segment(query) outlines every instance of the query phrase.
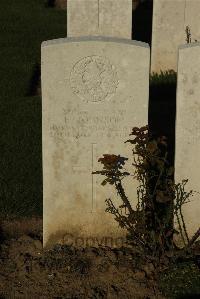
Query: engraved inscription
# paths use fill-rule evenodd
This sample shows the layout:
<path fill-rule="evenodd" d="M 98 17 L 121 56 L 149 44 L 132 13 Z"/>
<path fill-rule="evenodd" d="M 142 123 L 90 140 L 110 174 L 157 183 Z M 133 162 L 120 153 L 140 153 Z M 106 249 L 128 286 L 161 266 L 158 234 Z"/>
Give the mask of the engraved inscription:
<path fill-rule="evenodd" d="M 180 78 L 183 86 L 182 90 L 183 92 L 183 97 L 187 99 L 187 103 L 183 103 L 180 109 L 182 110 L 178 113 L 181 114 L 181 123 L 182 121 L 181 127 L 184 132 L 184 137 L 186 133 L 187 135 L 187 142 L 191 144 L 199 140 L 200 136 L 200 104 L 198 100 L 197 96 L 199 93 L 199 84 L 198 86 L 199 78 L 199 74 L 196 72 L 192 72 L 194 73 L 190 76 L 186 73 L 182 73 Z M 192 116 L 192 120 L 191 122 L 191 118 Z"/>
<path fill-rule="evenodd" d="M 50 135 L 51 137 L 65 141 L 68 138 L 72 138 L 76 140 L 83 137 L 92 137 L 98 140 L 99 138 L 108 137 L 114 138 L 117 137 L 124 138 L 128 138 L 130 131 L 130 127 L 126 126 L 121 127 L 121 123 L 125 120 L 126 110 L 122 110 L 116 111 L 116 115 L 106 115 L 102 110 L 102 114 L 92 115 L 87 111 L 80 111 L 77 109 L 73 109 L 67 108 L 69 109 L 63 109 L 63 115 L 62 120 L 59 124 L 57 123 L 51 123 L 50 128 Z"/>
<path fill-rule="evenodd" d="M 116 69 L 110 62 L 106 57 L 98 56 L 92 55 L 94 56 L 89 56 L 82 59 L 75 64 L 71 72 L 70 77 L 70 84 L 73 91 L 77 96 L 86 101 L 95 102 L 101 101 L 112 97 L 116 93 L 117 87 L 119 83 L 117 75 Z"/>

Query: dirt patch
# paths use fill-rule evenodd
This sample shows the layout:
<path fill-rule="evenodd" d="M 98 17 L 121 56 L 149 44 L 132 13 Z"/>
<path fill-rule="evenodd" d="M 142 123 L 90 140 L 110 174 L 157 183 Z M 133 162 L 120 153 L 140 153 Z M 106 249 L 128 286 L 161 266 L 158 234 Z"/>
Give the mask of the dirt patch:
<path fill-rule="evenodd" d="M 64 299 L 98 298 L 163 298 L 159 292 L 153 276 L 153 268 L 149 266 L 140 270 L 137 263 L 137 253 L 130 248 L 113 249 L 106 247 L 94 248 L 96 247 L 78 248 L 58 244 L 50 250 L 44 250 L 42 246 L 42 219 L 32 218 L 34 219 L 8 220 L 2 222 L 2 227 L 3 241 L 1 245 L 0 262 L 0 298 L 45 298 Z"/>

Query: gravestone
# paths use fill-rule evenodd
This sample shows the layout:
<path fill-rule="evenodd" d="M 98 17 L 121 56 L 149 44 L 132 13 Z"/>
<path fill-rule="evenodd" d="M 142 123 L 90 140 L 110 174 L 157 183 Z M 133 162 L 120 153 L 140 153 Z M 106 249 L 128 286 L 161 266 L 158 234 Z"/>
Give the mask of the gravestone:
<path fill-rule="evenodd" d="M 153 14 L 152 37 L 151 65 L 151 72 L 157 72 L 171 70 L 177 71 L 177 64 L 178 46 L 184 44 L 188 42 L 193 42 L 196 40 L 200 41 L 200 18 L 198 17 L 200 14 L 200 1 L 194 0 L 154 0 L 153 5 Z M 188 33 L 187 35 L 186 30 Z"/>
<path fill-rule="evenodd" d="M 113 186 L 101 186 L 103 177 L 91 174 L 94 171 L 102 169 L 102 165 L 96 161 L 104 154 L 120 154 L 126 157 L 132 154 L 130 145 L 124 143 L 129 137 L 131 130 L 134 126 L 142 126 L 148 124 L 148 105 L 149 71 L 150 50 L 147 44 L 126 39 L 93 36 L 95 37 L 74 37 L 43 42 L 42 47 L 42 62 L 41 66 L 42 92 L 43 146 L 43 234 L 44 247 L 58 242 L 71 243 L 75 246 L 78 241 L 86 245 L 89 237 L 92 247 L 101 244 L 112 246 L 118 246 L 118 238 L 124 237 L 125 231 L 119 228 L 113 216 L 105 212 L 105 198 L 111 198 L 116 205 L 120 205 L 120 200 L 117 196 Z M 123 182 L 130 199 L 136 203 L 136 187 L 133 183 L 132 176 Z M 127 170 L 131 170 L 131 159 L 127 165 Z"/>
<path fill-rule="evenodd" d="M 132 0 L 68 0 L 67 19 L 67 37 L 86 36 L 104 36 L 111 37 L 124 38 L 131 39 L 132 33 Z"/>
<path fill-rule="evenodd" d="M 66 233 L 85 238 L 92 237 L 101 238 L 105 236 L 114 238 L 122 235 L 122 230 L 118 228 L 113 216 L 105 212 L 105 199 L 109 197 L 114 198 L 114 189 L 100 186 L 103 177 L 98 177 L 91 174 L 91 172 L 102 168 L 97 162 L 97 158 L 107 153 L 128 156 L 132 155 L 130 145 L 124 143 L 133 127 L 147 125 L 148 111 L 149 49 L 147 45 L 134 41 L 96 37 L 87 39 L 83 38 L 73 38 L 44 42 L 42 46 L 42 85 L 43 107 L 43 151 L 44 233 L 44 244 L 55 242 Z M 135 199 L 136 193 L 133 187 L 129 195 Z M 132 181 L 130 177 L 128 184 Z"/>
<path fill-rule="evenodd" d="M 200 177 L 200 43 L 191 43 L 193 44 L 181 46 L 179 50 L 178 65 L 178 74 L 177 97 L 176 128 L 176 140 L 175 163 L 175 176 L 176 182 L 180 182 L 183 179 L 188 179 L 187 190 L 192 190 L 200 192 L 200 187 L 199 183 Z M 191 197 L 191 201 L 184 206 L 184 213 L 185 221 L 188 227 L 188 232 L 190 236 L 199 228 L 200 202 L 200 198 L 198 193 L 194 193 L 194 196 Z"/>

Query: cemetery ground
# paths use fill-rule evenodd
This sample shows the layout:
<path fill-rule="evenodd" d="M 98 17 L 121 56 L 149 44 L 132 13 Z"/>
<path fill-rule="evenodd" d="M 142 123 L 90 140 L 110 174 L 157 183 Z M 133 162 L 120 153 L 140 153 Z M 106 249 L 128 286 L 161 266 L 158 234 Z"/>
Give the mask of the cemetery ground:
<path fill-rule="evenodd" d="M 194 256 L 180 259 L 170 266 L 168 260 L 163 261 L 163 271 L 157 276 L 151 264 L 144 265 L 138 264 L 137 251 L 133 248 L 110 249 L 101 247 L 97 249 L 92 247 L 85 248 L 77 248 L 70 246 L 57 245 L 50 251 L 42 249 L 42 156 L 41 133 L 41 98 L 39 94 L 40 52 L 40 46 L 42 41 L 66 36 L 66 12 L 62 10 L 45 6 L 45 0 L 1 0 L 0 23 L 2 45 L 0 49 L 1 61 L 0 72 L 1 76 L 0 109 L 1 116 L 0 131 L 0 208 L 1 212 L 0 281 L 0 298 L 129 298 L 192 298 L 200 293 L 199 254 L 198 245 L 194 249 Z M 165 78 L 160 82 L 154 79 L 151 85 L 150 94 L 150 115 L 158 115 L 151 120 L 151 125 L 159 133 L 166 134 L 171 143 L 171 161 L 173 160 L 174 132 L 175 82 L 172 75 Z M 171 108 L 174 113 L 167 113 Z M 162 113 L 159 118 L 158 111 Z"/>
<path fill-rule="evenodd" d="M 66 298 L 70 299 L 93 298 L 159 298 L 198 298 L 200 275 L 198 266 L 200 253 L 199 246 L 196 245 L 193 250 L 194 256 L 180 259 L 170 264 L 170 257 L 162 261 L 162 271 L 157 273 L 152 263 L 148 263 L 140 258 L 139 252 L 136 248 L 132 247 L 111 248 L 103 246 L 98 248 L 92 247 L 85 247 L 57 244 L 51 249 L 43 249 L 42 244 L 42 219 L 38 217 L 16 217 L 11 216 L 1 220 L 0 274 L 0 298 L 4 299 L 11 298 Z M 82 244 L 80 238 L 75 245 Z"/>

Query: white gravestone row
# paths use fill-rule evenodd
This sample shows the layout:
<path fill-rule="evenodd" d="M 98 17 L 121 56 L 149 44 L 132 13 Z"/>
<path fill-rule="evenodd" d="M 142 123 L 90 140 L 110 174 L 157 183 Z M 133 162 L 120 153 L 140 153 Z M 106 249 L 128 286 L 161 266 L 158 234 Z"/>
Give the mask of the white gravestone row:
<path fill-rule="evenodd" d="M 153 0 L 153 13 L 152 36 L 151 64 L 151 72 L 161 73 L 159 72 L 162 71 L 172 70 L 177 71 L 178 46 L 187 43 L 187 40 L 195 43 L 195 40 L 200 41 L 200 0 Z M 188 33 L 187 35 L 186 30 Z"/>
<path fill-rule="evenodd" d="M 118 2 L 112 0 L 108 1 L 100 0 L 68 0 L 68 38 L 50 41 L 42 43 L 42 85 L 43 107 L 43 162 L 44 194 L 44 245 L 49 245 L 65 239 L 77 237 L 88 238 L 95 238 L 99 243 L 104 237 L 115 238 L 125 235 L 123 231 L 119 228 L 111 215 L 105 213 L 105 198 L 110 197 L 116 201 L 114 190 L 100 186 L 102 178 L 92 175 L 92 171 L 100 169 L 96 159 L 106 153 L 121 154 L 125 156 L 130 156 L 130 149 L 123 144 L 131 130 L 132 126 L 142 126 L 146 124 L 148 119 L 149 50 L 146 44 L 130 40 L 130 31 L 131 18 L 127 24 L 122 23 L 122 28 L 115 27 L 115 17 L 119 12 Z M 176 138 L 176 182 L 188 177 L 191 189 L 198 191 L 199 165 L 198 153 L 199 153 L 198 141 L 200 129 L 199 114 L 199 99 L 200 55 L 199 44 L 195 43 L 181 48 L 179 52 L 178 67 Z M 179 43 L 184 43 L 186 37 L 185 28 L 188 24 L 193 38 L 197 39 L 199 34 L 195 30 L 197 20 L 191 17 L 195 8 L 193 0 L 190 7 L 188 1 L 170 1 L 154 0 L 154 12 L 152 58 L 152 66 L 151 70 L 156 71 L 171 69 L 176 69 L 176 54 Z M 198 225 L 198 218 L 200 205 L 196 196 L 189 205 L 185 205 L 184 214 L 189 225 L 189 235 L 195 232 Z M 130 7 L 130 1 L 123 1 L 123 15 L 129 16 Z M 126 185 L 129 195 L 136 194 L 136 185 L 131 190 L 132 182 L 127 181 Z M 77 15 L 75 10 L 76 4 L 80 3 Z M 122 40 L 113 36 L 123 36 Z M 156 14 L 160 7 L 160 15 Z M 197 3 L 196 10 L 200 9 Z M 176 2 L 175 8 L 172 2 Z"/>
<path fill-rule="evenodd" d="M 131 155 L 131 147 L 123 142 L 129 137 L 132 127 L 145 125 L 148 121 L 148 99 L 150 50 L 147 44 L 120 38 L 92 36 L 94 37 L 74 37 L 44 42 L 42 46 L 42 101 L 43 123 L 43 199 L 44 212 L 43 219 L 44 247 L 60 241 L 67 242 L 69 237 L 74 243 L 79 236 L 84 239 L 91 238 L 99 243 L 107 237 L 113 240 L 124 235 L 125 231 L 119 228 L 112 215 L 105 213 L 105 199 L 111 197 L 118 206 L 120 201 L 116 196 L 114 188 L 101 186 L 102 176 L 92 175 L 92 171 L 101 169 L 101 165 L 96 161 L 104 154 L 120 154 L 127 157 Z M 125 184 L 131 199 L 135 199 L 136 190 L 130 177 Z M 104 6 L 108 3 L 107 19 L 111 3 L 118 8 L 118 1 L 99 1 Z M 127 8 L 127 14 L 130 9 L 128 1 L 120 1 Z M 114 6 L 110 13 L 111 20 L 115 11 Z M 127 166 L 129 170 L 131 166 L 131 160 Z M 126 31 L 124 27 L 124 37 L 127 37 Z"/>
<path fill-rule="evenodd" d="M 177 90 L 176 133 L 175 164 L 175 178 L 176 184 L 183 179 L 188 179 L 187 190 L 192 190 L 197 191 L 191 199 L 192 200 L 183 207 L 184 216 L 188 229 L 188 233 L 190 237 L 194 234 L 199 227 L 200 203 L 199 195 L 200 189 L 199 185 L 200 171 L 200 146 L 199 142 L 200 132 L 200 56 L 200 44 L 197 42 L 200 41 L 200 18 L 198 17 L 200 13 L 200 0 L 154 0 L 153 5 L 152 51 L 151 52 L 151 72 L 159 73 L 162 71 L 172 70 L 176 71 L 178 75 Z"/>

